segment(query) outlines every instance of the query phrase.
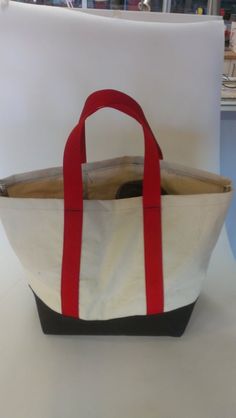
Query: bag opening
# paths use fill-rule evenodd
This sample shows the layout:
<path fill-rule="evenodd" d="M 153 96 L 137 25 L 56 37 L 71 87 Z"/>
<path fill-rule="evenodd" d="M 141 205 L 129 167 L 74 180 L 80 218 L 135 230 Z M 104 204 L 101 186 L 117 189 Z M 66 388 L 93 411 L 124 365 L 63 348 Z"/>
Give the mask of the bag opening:
<path fill-rule="evenodd" d="M 121 157 L 121 158 L 91 163 L 87 163 L 83 165 L 83 196 L 85 200 L 109 200 L 142 196 L 143 161 L 143 157 Z M 177 165 L 164 162 L 161 162 L 161 195 L 185 195 L 215 193 L 222 193 L 231 191 L 232 187 L 229 179 L 199 170 L 192 169 Z M 13 198 L 63 199 L 63 181 L 62 168 L 53 168 L 12 176 L 0 181 L 0 195 Z"/>

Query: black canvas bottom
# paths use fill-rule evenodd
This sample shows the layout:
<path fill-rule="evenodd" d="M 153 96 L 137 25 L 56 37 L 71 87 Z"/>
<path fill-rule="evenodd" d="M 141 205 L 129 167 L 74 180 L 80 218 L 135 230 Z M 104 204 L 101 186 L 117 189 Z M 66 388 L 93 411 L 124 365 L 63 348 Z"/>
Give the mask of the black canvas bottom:
<path fill-rule="evenodd" d="M 42 329 L 45 334 L 64 335 L 127 335 L 160 336 L 172 336 L 179 337 L 183 334 L 191 316 L 196 301 L 193 303 L 175 310 L 159 314 L 143 316 L 134 316 L 122 318 L 107 320 L 88 321 L 64 316 L 52 310 L 45 304 L 34 294 Z"/>

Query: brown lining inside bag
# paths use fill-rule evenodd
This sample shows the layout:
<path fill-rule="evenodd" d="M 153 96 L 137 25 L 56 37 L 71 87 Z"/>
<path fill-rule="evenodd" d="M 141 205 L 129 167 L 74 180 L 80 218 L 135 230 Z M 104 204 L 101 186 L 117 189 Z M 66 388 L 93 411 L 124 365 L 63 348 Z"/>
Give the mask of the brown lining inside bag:
<path fill-rule="evenodd" d="M 11 185 L 7 187 L 7 197 L 24 198 L 46 198 L 63 199 L 64 195 L 63 186 L 63 179 L 61 175 L 59 177 L 51 179 L 50 178 L 46 179 L 37 180 L 22 182 Z M 117 193 L 118 191 L 123 185 L 141 180 L 136 177 L 133 179 L 130 175 L 128 181 L 124 181 L 122 178 L 110 179 L 107 182 L 101 181 L 88 180 L 83 182 L 83 198 L 89 200 L 108 200 L 118 198 Z M 136 196 L 139 196 L 143 193 L 137 193 Z"/>
<path fill-rule="evenodd" d="M 63 179 L 61 175 L 56 178 L 52 178 L 37 180 L 28 181 L 24 182 L 17 183 L 7 187 L 7 194 L 9 197 L 28 198 L 53 198 L 62 199 L 64 194 L 63 191 Z"/>
<path fill-rule="evenodd" d="M 143 175 L 143 164 L 132 162 L 128 156 L 115 162 L 87 164 L 83 166 L 83 198 L 87 200 L 112 200 L 118 198 L 117 192 L 123 186 L 129 183 L 141 182 Z M 231 190 L 231 185 L 230 180 L 217 176 L 202 172 L 187 172 L 180 168 L 171 168 L 166 164 L 161 169 L 161 180 L 162 194 L 175 195 L 185 195 L 226 192 Z M 2 195 L 10 197 L 20 198 L 63 199 L 63 178 L 61 169 L 57 168 L 47 170 L 47 172 L 36 172 L 10 177 L 0 186 L 5 189 Z M 140 196 L 140 192 L 135 195 L 132 192 L 126 196 L 131 197 Z M 134 185 L 131 185 L 132 190 Z"/>

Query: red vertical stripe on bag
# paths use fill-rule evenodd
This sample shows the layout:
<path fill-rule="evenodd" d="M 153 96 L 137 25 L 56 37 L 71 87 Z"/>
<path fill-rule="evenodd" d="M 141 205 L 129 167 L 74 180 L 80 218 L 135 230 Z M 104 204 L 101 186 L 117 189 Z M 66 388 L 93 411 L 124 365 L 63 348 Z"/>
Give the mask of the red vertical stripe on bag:
<path fill-rule="evenodd" d="M 85 126 L 83 126 L 82 134 L 81 139 L 81 163 L 86 163 L 87 159 L 86 150 L 85 133 Z"/>
<path fill-rule="evenodd" d="M 143 191 L 143 199 L 144 243 L 145 268 L 146 290 L 147 314 L 155 314 L 163 312 L 164 306 L 163 272 L 162 253 L 162 239 L 161 216 L 161 188 L 160 161 L 155 157 L 160 153 L 156 141 L 149 126 L 144 128 L 145 150 L 144 170 Z M 151 140 L 150 133 L 154 139 L 155 140 Z"/>
<path fill-rule="evenodd" d="M 83 208 L 82 170 L 81 166 L 82 160 L 86 156 L 84 142 L 79 143 L 78 138 L 83 138 L 84 130 L 77 126 L 71 133 L 69 137 L 65 148 L 64 155 L 63 169 L 64 175 L 64 230 L 63 253 L 62 261 L 61 290 L 62 313 L 67 316 L 79 318 L 79 284 L 81 257 L 82 242 Z M 75 156 L 78 158 L 71 158 Z"/>
<path fill-rule="evenodd" d="M 162 244 L 160 239 L 161 235 L 161 226 L 157 219 L 156 212 L 156 208 L 150 208 L 148 209 L 144 209 L 144 243 L 145 265 L 146 291 L 147 314 L 155 314 L 163 312 L 164 307 L 163 304 L 163 278 L 162 259 L 161 261 L 162 253 Z"/>
<path fill-rule="evenodd" d="M 64 243 L 62 267 L 62 281 L 61 285 L 62 301 L 62 311 L 64 315 L 79 318 L 79 280 L 80 270 L 81 248 L 82 226 L 82 211 L 71 211 L 69 212 L 65 212 L 64 227 Z"/>

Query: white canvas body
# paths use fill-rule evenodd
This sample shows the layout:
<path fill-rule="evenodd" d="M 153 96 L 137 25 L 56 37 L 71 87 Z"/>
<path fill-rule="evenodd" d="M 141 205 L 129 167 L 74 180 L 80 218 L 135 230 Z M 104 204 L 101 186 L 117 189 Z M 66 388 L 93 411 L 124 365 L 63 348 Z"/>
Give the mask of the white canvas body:
<path fill-rule="evenodd" d="M 143 178 L 143 159 L 139 157 L 125 157 L 116 159 L 84 164 L 83 169 L 83 180 L 85 187 L 82 242 L 81 267 L 79 287 L 79 296 L 80 318 L 88 320 L 98 320 L 146 314 L 142 197 L 115 199 L 114 195 L 118 185 L 126 181 Z M 162 197 L 162 232 L 164 283 L 164 308 L 165 312 L 190 304 L 198 298 L 211 254 L 223 224 L 232 193 L 230 180 L 202 171 L 162 162 L 161 169 L 163 187 L 170 192 Z M 64 210 L 63 199 L 21 198 L 1 197 L 0 198 L 0 216 L 11 244 L 27 273 L 29 284 L 33 290 L 51 309 L 61 313 L 61 274 Z M 12 184 L 30 180 L 61 176 L 61 168 L 55 168 L 6 178 L 0 182 L 3 190 Z M 97 189 L 103 199 L 96 199 Z"/>

